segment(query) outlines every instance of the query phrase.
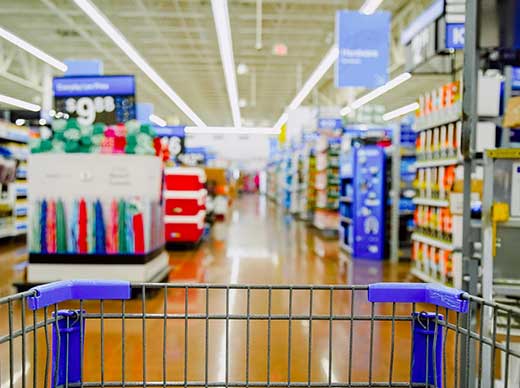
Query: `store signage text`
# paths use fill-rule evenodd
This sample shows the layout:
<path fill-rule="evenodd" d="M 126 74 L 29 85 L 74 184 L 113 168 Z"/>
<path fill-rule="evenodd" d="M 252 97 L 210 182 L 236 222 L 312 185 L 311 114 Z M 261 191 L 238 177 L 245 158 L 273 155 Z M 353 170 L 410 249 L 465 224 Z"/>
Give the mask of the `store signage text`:
<path fill-rule="evenodd" d="M 377 12 L 371 15 L 366 15 L 356 11 L 343 11 L 336 12 L 336 39 L 338 43 L 339 55 L 336 65 L 335 81 L 337 87 L 349 87 L 353 86 L 373 89 L 386 83 L 388 76 L 387 72 L 389 61 L 390 12 Z"/>
<path fill-rule="evenodd" d="M 135 81 L 134 76 L 125 75 L 121 76 L 92 76 L 56 77 L 53 81 L 53 90 L 55 98 L 55 107 L 56 111 L 68 114 L 72 117 L 76 117 L 80 125 L 89 125 L 95 122 L 102 122 L 106 124 L 113 124 L 130 120 L 136 118 L 135 97 Z"/>
<path fill-rule="evenodd" d="M 446 28 L 445 32 L 446 36 L 445 43 L 446 48 L 451 49 L 464 49 L 465 29 L 464 23 L 446 23 Z"/>

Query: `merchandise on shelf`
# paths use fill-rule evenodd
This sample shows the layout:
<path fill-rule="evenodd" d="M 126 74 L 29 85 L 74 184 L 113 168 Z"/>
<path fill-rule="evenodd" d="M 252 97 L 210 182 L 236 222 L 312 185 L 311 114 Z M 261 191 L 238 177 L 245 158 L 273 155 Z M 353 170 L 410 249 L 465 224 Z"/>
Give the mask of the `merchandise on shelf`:
<path fill-rule="evenodd" d="M 26 183 L 27 169 L 26 162 L 29 151 L 27 143 L 29 140 L 30 129 L 26 127 L 14 125 L 8 122 L 0 120 L 0 157 L 2 161 L 0 171 L 0 180 L 3 184 L 0 194 L 0 237 L 10 237 L 25 234 L 27 230 L 27 209 L 26 198 L 27 194 Z"/>
<path fill-rule="evenodd" d="M 157 155 L 161 149 L 160 141 L 156 136 L 152 124 L 140 124 L 136 119 L 123 124 L 109 126 L 99 123 L 92 125 L 80 125 L 76 119 L 54 120 L 52 124 L 52 137 L 43 139 L 32 139 L 31 144 L 31 153 L 45 153 L 49 152 L 58 153 L 89 153 L 120 154 Z"/>
<path fill-rule="evenodd" d="M 321 134 L 317 140 L 316 149 L 316 170 L 315 179 L 316 203 L 313 223 L 315 227 L 321 230 L 329 230 L 336 231 L 338 227 L 338 215 L 337 211 L 339 204 L 339 188 L 340 184 L 339 173 L 339 160 L 341 144 L 341 138 L 336 135 Z"/>
<path fill-rule="evenodd" d="M 457 179 L 463 176 L 461 149 L 462 123 L 461 118 L 461 96 L 460 83 L 456 80 L 418 98 L 420 107 L 417 113 L 414 128 L 417 133 L 416 144 L 416 175 L 414 183 L 417 195 L 413 200 L 415 205 L 412 258 L 415 262 L 414 274 L 423 280 L 439 282 L 460 287 L 461 262 L 460 257 L 462 219 L 461 215 L 454 215 L 450 204 Z"/>
<path fill-rule="evenodd" d="M 95 254 L 99 255 L 112 254 L 131 254 L 142 255 L 160 248 L 163 242 L 158 221 L 161 215 L 161 205 L 157 202 L 148 202 L 137 198 L 125 199 L 121 198 L 108 200 L 81 198 L 73 200 L 63 200 L 59 198 L 46 197 L 45 199 L 34 201 L 31 205 L 31 224 L 30 253 L 35 254 Z"/>
<path fill-rule="evenodd" d="M 206 201 L 207 193 L 204 186 L 206 182 L 206 174 L 204 170 L 200 168 L 190 167 L 174 167 L 165 169 L 164 200 L 165 198 L 164 219 L 165 238 L 167 243 L 197 243 L 202 237 L 204 233 L 206 210 Z"/>

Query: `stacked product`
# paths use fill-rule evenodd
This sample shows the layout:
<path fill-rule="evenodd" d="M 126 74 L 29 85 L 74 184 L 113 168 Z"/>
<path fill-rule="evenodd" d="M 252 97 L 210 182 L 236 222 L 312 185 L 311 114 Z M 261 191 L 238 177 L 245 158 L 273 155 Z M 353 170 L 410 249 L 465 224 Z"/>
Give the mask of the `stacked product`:
<path fill-rule="evenodd" d="M 420 108 L 417 113 L 415 128 L 417 133 L 416 146 L 416 172 L 415 187 L 418 195 L 413 199 L 416 206 L 414 217 L 416 229 L 412 236 L 413 243 L 412 258 L 416 263 L 413 273 L 423 280 L 452 284 L 454 279 L 460 279 L 461 265 L 457 251 L 461 246 L 457 243 L 462 227 L 462 217 L 452 215 L 450 207 L 450 199 L 457 177 L 463 177 L 461 162 L 461 103 L 459 82 L 453 82 L 420 97 Z"/>
<path fill-rule="evenodd" d="M 165 170 L 165 188 L 164 192 L 165 204 L 165 214 L 164 218 L 166 242 L 170 244 L 181 243 L 198 243 L 201 239 L 204 233 L 206 210 L 206 190 L 204 186 L 206 181 L 206 175 L 204 170 L 200 168 L 188 167 L 173 167 Z"/>
<path fill-rule="evenodd" d="M 8 122 L 0 121 L 0 158 L 2 158 L 2 167 L 0 171 L 0 181 L 4 183 L 0 192 L 0 237 L 16 236 L 27 232 L 27 185 L 26 181 L 27 171 L 26 162 L 28 154 L 29 127 L 16 126 Z"/>
<path fill-rule="evenodd" d="M 41 139 L 34 139 L 31 144 L 31 153 L 45 153 L 49 152 L 58 153 L 88 153 L 121 154 L 156 155 L 161 147 L 159 139 L 155 136 L 155 132 L 152 126 L 148 124 L 141 124 L 134 120 L 123 124 L 119 124 L 112 126 L 106 126 L 100 122 L 93 125 L 80 125 L 76 119 L 71 119 L 67 120 L 54 120 L 52 126 L 52 137 Z"/>
<path fill-rule="evenodd" d="M 339 191 L 339 157 L 341 145 L 341 140 L 339 137 L 323 135 L 318 139 L 316 154 L 316 176 L 315 180 L 316 196 L 316 210 L 314 214 L 314 226 L 320 230 L 329 231 L 337 231 L 338 225 L 338 215 L 337 211 L 338 207 Z"/>

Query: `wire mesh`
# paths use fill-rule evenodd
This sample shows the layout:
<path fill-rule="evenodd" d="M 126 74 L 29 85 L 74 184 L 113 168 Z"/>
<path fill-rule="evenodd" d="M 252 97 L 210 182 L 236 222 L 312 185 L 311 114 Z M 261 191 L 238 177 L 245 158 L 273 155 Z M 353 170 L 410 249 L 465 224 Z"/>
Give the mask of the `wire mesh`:
<path fill-rule="evenodd" d="M 515 388 L 520 386 L 520 310 L 466 295 L 470 303 L 469 313 L 465 314 L 430 305 L 397 303 L 372 303 L 367 300 L 367 286 L 301 286 L 150 284 L 135 284 L 132 289 L 137 295 L 131 300 L 72 301 L 53 305 L 36 311 L 28 310 L 27 300 L 32 294 L 27 292 L 0 299 L 0 387 L 51 387 L 62 373 L 66 376 L 64 387 L 310 387 L 457 387 L 475 370 L 475 381 L 469 386 Z M 417 329 L 427 332 L 426 357 L 434 360 L 440 356 L 440 362 L 424 363 L 425 381 L 415 380 L 417 366 L 412 361 L 418 345 L 413 340 Z M 68 344 L 74 342 L 66 331 L 52 338 L 61 320 L 71 321 L 78 319 L 86 324 L 79 329 L 80 349 L 69 349 Z M 69 366 L 72 351 L 79 355 L 81 380 L 70 382 Z M 61 310 L 74 311 L 75 315 L 60 315 Z M 57 362 L 64 357 L 65 365 Z"/>

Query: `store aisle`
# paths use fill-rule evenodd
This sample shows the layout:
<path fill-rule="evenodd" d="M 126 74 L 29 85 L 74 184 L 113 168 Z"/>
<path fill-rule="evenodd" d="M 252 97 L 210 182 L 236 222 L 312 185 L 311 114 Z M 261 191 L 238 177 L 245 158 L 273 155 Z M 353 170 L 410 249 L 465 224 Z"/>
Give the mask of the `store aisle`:
<path fill-rule="evenodd" d="M 408 264 L 404 263 L 398 266 L 391 266 L 383 262 L 361 260 L 351 263 L 346 254 L 339 250 L 337 239 L 326 239 L 320 236 L 315 229 L 308 227 L 305 222 L 296 220 L 262 196 L 247 194 L 238 199 L 233 206 L 227 222 L 217 223 L 213 226 L 210 238 L 195 250 L 170 252 L 170 263 L 173 268 L 169 281 L 179 281 L 233 284 L 239 283 L 262 284 L 363 284 L 380 281 L 400 281 L 413 280 L 408 274 Z"/>
<path fill-rule="evenodd" d="M 335 248 L 338 242 L 322 240 L 302 222 L 292 220 L 258 195 L 245 195 L 235 203 L 228 222 L 214 225 L 211 238 L 195 250 L 170 253 L 172 269 L 170 281 L 181 284 L 168 289 L 147 290 L 136 299 L 123 303 L 118 301 L 84 302 L 82 306 L 89 315 L 85 330 L 84 370 L 85 381 L 112 382 L 122 381 L 138 383 L 145 380 L 159 384 L 164 380 L 183 386 L 184 380 L 225 384 L 231 382 L 237 387 L 246 382 L 312 382 L 326 384 L 332 382 L 405 381 L 409 378 L 410 350 L 410 323 L 397 318 L 393 327 L 391 320 L 370 322 L 370 317 L 392 314 L 392 304 L 382 304 L 372 307 L 367 301 L 366 291 L 319 289 L 234 288 L 188 288 L 181 283 L 243 284 L 291 284 L 303 286 L 310 284 L 362 284 L 384 280 L 406 280 L 406 264 L 396 271 L 378 262 L 357 262 L 352 266 Z M 41 330 L 37 338 L 38 380 L 42 382 L 45 369 L 46 335 L 52 335 Z M 397 305 L 395 311 L 397 316 L 410 318 L 411 306 Z M 320 258 L 313 251 L 316 244 L 322 244 L 329 257 Z M 32 379 L 33 367 L 30 356 L 25 365 L 27 379 Z M 29 355 L 34 351 L 31 333 L 26 346 Z M 14 328 L 19 324 L 19 306 L 15 305 Z M 77 303 L 62 304 L 56 308 L 80 308 Z M 2 377 L 7 377 L 7 362 L 2 362 Z M 13 369 L 21 371 L 21 363 L 16 363 Z M 15 352 L 19 352 L 20 343 L 15 343 Z M 450 347 L 454 338 L 447 338 Z M 359 318 L 352 322 L 351 315 Z M 451 370 L 450 357 L 447 370 Z M 49 320 L 53 311 L 48 311 Z"/>

